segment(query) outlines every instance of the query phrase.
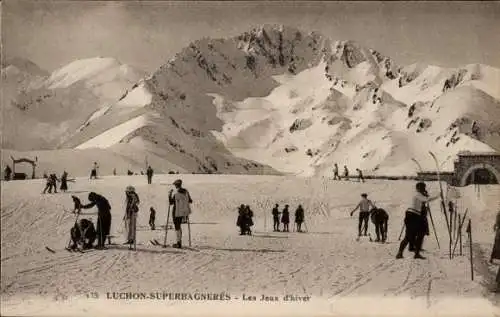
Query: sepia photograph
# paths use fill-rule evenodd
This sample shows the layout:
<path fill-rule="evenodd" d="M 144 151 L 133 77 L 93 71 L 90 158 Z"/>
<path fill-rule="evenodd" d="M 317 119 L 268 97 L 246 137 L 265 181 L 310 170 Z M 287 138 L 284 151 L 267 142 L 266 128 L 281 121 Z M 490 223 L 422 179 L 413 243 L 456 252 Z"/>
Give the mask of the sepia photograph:
<path fill-rule="evenodd" d="M 1 142 L 0 193 L 1 254 L 0 315 L 6 316 L 394 316 L 500 317 L 500 1 L 169 1 L 5 0 L 0 2 L 1 42 L 0 130 Z"/>

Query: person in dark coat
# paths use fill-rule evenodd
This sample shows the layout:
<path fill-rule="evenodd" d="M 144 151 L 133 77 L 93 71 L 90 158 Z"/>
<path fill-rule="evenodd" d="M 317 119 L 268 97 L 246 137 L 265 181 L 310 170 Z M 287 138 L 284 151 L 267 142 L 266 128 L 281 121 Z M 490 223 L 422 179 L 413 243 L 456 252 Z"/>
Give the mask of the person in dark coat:
<path fill-rule="evenodd" d="M 55 188 L 54 189 L 54 193 L 57 193 L 57 183 L 59 180 L 56 175 L 55 173 L 54 173 L 49 176 L 49 177 L 51 180 L 51 187 Z M 50 188 L 49 190 L 49 194 L 51 192 Z"/>
<path fill-rule="evenodd" d="M 90 203 L 82 206 L 83 209 L 89 209 L 95 206 L 97 207 L 98 211 L 97 229 L 98 243 L 97 248 L 102 249 L 104 248 L 105 241 L 110 232 L 111 222 L 112 219 L 111 214 L 111 207 L 107 199 L 101 195 L 94 192 L 90 192 L 88 196 Z"/>
<path fill-rule="evenodd" d="M 66 192 L 68 188 L 67 181 L 68 173 L 65 171 L 64 171 L 61 177 L 61 184 L 60 189 L 61 191 Z"/>
<path fill-rule="evenodd" d="M 4 170 L 4 179 L 7 181 L 9 181 L 11 178 L 12 171 L 9 165 L 6 165 L 5 169 Z"/>
<path fill-rule="evenodd" d="M 424 236 L 426 232 L 426 219 L 427 211 L 426 204 L 440 197 L 439 195 L 430 198 L 427 192 L 425 183 L 419 181 L 416 185 L 417 191 L 413 197 L 411 205 L 406 211 L 404 222 L 405 224 L 405 238 L 401 241 L 396 258 L 399 259 L 403 258 L 403 252 L 407 245 L 412 241 L 414 241 L 414 259 L 425 259 L 420 253 Z"/>
<path fill-rule="evenodd" d="M 253 218 L 254 214 L 249 205 L 246 205 L 245 208 L 245 214 L 244 212 L 245 218 L 245 234 L 250 235 L 252 234 L 251 228 L 254 224 L 253 222 Z"/>
<path fill-rule="evenodd" d="M 74 227 L 70 230 L 71 235 L 72 245 L 69 247 L 73 250 L 77 248 L 79 243 L 82 244 L 82 249 L 87 249 L 92 248 L 97 236 L 96 231 L 94 225 L 90 220 L 86 219 L 82 219 L 77 223 L 75 223 Z"/>
<path fill-rule="evenodd" d="M 236 224 L 240 229 L 240 235 L 244 235 L 245 233 L 245 212 L 246 210 L 245 205 L 241 204 L 238 209 L 238 215 Z"/>
<path fill-rule="evenodd" d="M 150 211 L 149 224 L 151 228 L 151 230 L 155 230 L 155 220 L 156 212 L 154 208 L 152 207 L 150 207 Z"/>
<path fill-rule="evenodd" d="M 152 182 L 153 172 L 154 172 L 152 168 L 150 167 L 152 166 L 148 166 L 146 173 L 147 173 L 148 184 L 151 184 Z"/>
<path fill-rule="evenodd" d="M 303 205 L 299 205 L 295 212 L 295 221 L 297 228 L 297 232 L 302 232 L 301 227 L 301 226 L 304 221 L 304 210 L 302 206 Z"/>
<path fill-rule="evenodd" d="M 289 205 L 285 205 L 284 210 L 283 208 L 281 222 L 283 223 L 284 227 L 283 232 L 289 232 L 289 224 L 290 220 L 289 213 Z"/>
<path fill-rule="evenodd" d="M 376 238 L 375 242 L 380 242 L 385 243 L 387 238 L 388 224 L 389 215 L 388 214 L 384 209 L 380 208 L 372 208 L 370 212 L 370 216 L 371 220 L 375 227 L 376 234 Z"/>
<path fill-rule="evenodd" d="M 277 204 L 276 204 L 272 211 L 273 219 L 273 231 L 280 231 L 279 228 L 279 217 L 280 213 L 278 207 L 279 209 L 279 205 Z"/>

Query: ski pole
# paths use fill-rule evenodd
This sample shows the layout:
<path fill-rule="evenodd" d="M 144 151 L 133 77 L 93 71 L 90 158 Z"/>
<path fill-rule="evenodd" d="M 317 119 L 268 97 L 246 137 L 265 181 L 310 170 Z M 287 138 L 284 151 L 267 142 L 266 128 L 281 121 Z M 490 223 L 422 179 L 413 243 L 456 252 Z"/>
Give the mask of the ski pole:
<path fill-rule="evenodd" d="M 189 245 L 191 248 L 191 236 L 190 223 L 189 216 L 187 216 L 188 231 L 189 241 Z"/>
<path fill-rule="evenodd" d="M 402 226 L 398 239 L 398 241 L 402 239 L 401 238 L 405 227 L 404 221 L 402 225 Z"/>
<path fill-rule="evenodd" d="M 167 220 L 166 218 L 165 233 L 164 242 L 163 246 L 166 247 L 167 245 L 167 238 L 169 222 L 170 212 L 170 204 L 168 205 Z"/>
<path fill-rule="evenodd" d="M 431 220 L 431 222 L 435 236 L 437 243 L 439 249 L 440 247 L 440 246 L 436 230 L 433 219 L 430 207 L 428 204 L 428 210 L 429 216 Z M 450 244 L 450 257 L 451 255 L 451 242 Z"/>

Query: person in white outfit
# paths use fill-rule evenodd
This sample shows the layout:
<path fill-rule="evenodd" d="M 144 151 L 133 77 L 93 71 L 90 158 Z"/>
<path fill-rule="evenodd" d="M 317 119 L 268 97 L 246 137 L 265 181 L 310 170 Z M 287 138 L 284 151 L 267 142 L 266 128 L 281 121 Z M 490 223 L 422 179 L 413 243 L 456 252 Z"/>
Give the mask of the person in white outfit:
<path fill-rule="evenodd" d="M 189 193 L 186 189 L 182 187 L 182 180 L 178 179 L 172 184 L 176 187 L 175 191 L 170 189 L 169 196 L 169 204 L 173 206 L 172 216 L 177 238 L 177 243 L 174 244 L 173 247 L 178 248 L 182 248 L 182 230 L 181 226 L 183 219 L 187 219 L 191 213 L 191 205 L 192 201 L 191 197 Z"/>

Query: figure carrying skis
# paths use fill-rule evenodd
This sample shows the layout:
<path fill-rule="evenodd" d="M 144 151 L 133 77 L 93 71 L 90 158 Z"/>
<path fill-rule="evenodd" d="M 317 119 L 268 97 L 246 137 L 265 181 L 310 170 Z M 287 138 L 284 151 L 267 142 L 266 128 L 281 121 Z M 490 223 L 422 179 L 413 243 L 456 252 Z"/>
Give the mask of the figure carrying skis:
<path fill-rule="evenodd" d="M 188 218 L 191 213 L 191 206 L 192 200 L 188 190 L 182 187 L 182 180 L 178 179 L 172 184 L 176 187 L 175 193 L 174 190 L 170 190 L 169 195 L 169 204 L 173 205 L 172 212 L 172 216 L 176 233 L 177 239 L 177 243 L 174 244 L 173 247 L 178 248 L 182 248 L 182 231 L 181 226 L 184 217 Z"/>

